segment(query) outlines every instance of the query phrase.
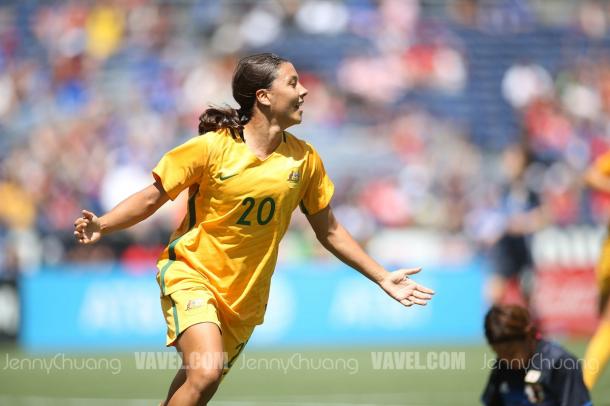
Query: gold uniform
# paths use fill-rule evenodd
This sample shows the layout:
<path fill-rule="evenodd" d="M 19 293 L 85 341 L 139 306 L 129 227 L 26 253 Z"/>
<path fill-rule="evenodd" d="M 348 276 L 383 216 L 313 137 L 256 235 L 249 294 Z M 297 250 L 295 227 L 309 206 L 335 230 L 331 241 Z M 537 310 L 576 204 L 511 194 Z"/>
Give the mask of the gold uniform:
<path fill-rule="evenodd" d="M 230 366 L 245 345 L 256 325 L 262 323 L 268 300 L 271 279 L 277 259 L 279 243 L 286 231 L 293 211 L 298 205 L 305 213 L 313 214 L 327 207 L 330 202 L 334 189 L 319 156 L 312 146 L 284 131 L 282 141 L 273 153 L 263 160 L 255 156 L 241 139 L 234 139 L 226 129 L 195 137 L 165 154 L 153 170 L 153 175 L 162 185 L 169 197 L 174 200 L 184 188 L 189 190 L 188 211 L 180 226 L 172 235 L 168 246 L 159 258 L 157 280 L 161 289 L 161 302 L 167 324 L 167 345 L 173 345 L 179 334 L 194 323 L 213 322 L 220 328 Z"/>
<path fill-rule="evenodd" d="M 610 235 L 607 235 L 603 244 L 601 253 L 596 272 L 600 296 L 600 312 L 602 316 L 596 329 L 587 347 L 583 363 L 583 379 L 588 389 L 592 390 L 602 375 L 606 366 L 610 360 L 610 322 L 605 314 L 605 310 L 610 294 Z M 595 170 L 610 178 L 610 152 L 606 152 L 593 163 Z"/>
<path fill-rule="evenodd" d="M 610 235 L 607 235 L 602 246 L 602 250 L 596 271 L 597 280 L 600 291 L 600 310 L 604 309 L 608 299 L 610 296 Z M 595 169 L 606 176 L 610 178 L 610 152 L 607 152 L 599 157 L 594 163 Z"/>

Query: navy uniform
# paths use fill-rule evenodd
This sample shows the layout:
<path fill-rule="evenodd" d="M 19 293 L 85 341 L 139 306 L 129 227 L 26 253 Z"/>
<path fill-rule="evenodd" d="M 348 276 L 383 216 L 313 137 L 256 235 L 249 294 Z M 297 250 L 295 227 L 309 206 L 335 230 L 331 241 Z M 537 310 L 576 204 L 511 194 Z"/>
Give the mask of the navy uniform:
<path fill-rule="evenodd" d="M 482 403 L 487 406 L 528 406 L 532 405 L 553 406 L 592 406 L 589 393 L 583 381 L 581 366 L 576 358 L 558 345 L 541 339 L 537 345 L 535 352 L 525 369 L 521 368 L 512 368 L 506 363 L 497 360 L 491 372 L 489 380 L 482 396 Z"/>

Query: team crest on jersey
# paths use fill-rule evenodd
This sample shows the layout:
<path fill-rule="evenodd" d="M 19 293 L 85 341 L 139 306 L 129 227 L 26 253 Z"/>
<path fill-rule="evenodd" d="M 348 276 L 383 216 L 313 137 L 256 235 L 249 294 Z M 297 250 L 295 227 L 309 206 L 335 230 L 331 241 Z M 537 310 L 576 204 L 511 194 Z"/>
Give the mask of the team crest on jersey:
<path fill-rule="evenodd" d="M 299 171 L 295 169 L 296 170 L 292 170 L 289 175 L 287 181 L 291 183 L 295 184 L 299 182 L 301 177 Z"/>
<path fill-rule="evenodd" d="M 193 309 L 198 308 L 203 306 L 204 302 L 202 298 L 198 298 L 196 299 L 192 299 L 188 302 L 185 310 L 187 311 Z"/>

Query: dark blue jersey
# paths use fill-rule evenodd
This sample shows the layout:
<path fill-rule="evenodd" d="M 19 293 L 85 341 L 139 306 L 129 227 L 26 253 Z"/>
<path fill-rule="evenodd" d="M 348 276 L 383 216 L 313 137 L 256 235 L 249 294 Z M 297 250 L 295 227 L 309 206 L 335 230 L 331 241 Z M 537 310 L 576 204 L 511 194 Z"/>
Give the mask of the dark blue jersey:
<path fill-rule="evenodd" d="M 507 365 L 508 363 L 497 361 L 492 368 L 489 380 L 482 396 L 482 403 L 487 406 L 530 406 L 534 405 L 551 406 L 592 406 L 588 391 L 583 381 L 581 368 L 577 359 L 558 345 L 544 340 L 539 340 L 533 357 L 524 365 Z"/>

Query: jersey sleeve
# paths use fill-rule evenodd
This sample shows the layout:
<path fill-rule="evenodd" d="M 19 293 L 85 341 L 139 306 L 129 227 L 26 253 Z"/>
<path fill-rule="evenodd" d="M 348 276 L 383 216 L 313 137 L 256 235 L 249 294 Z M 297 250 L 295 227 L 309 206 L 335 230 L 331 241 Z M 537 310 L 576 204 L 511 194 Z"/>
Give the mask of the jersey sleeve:
<path fill-rule="evenodd" d="M 492 369 L 487 383 L 485 387 L 481 396 L 481 403 L 486 406 L 504 406 L 498 389 L 499 381 L 498 383 L 497 371 L 494 369 Z"/>
<path fill-rule="evenodd" d="M 153 177 L 162 184 L 163 188 L 172 201 L 179 195 L 181 191 L 198 182 L 207 169 L 209 152 L 206 141 L 204 136 L 197 136 L 180 145 L 166 153 L 152 171 Z"/>
<path fill-rule="evenodd" d="M 606 176 L 610 176 L 610 152 L 607 152 L 597 158 L 594 162 L 594 168 L 601 173 Z"/>
<path fill-rule="evenodd" d="M 592 406 L 589 393 L 584 383 L 582 375 L 582 371 L 576 359 L 569 359 L 573 362 L 565 362 L 564 368 L 554 368 L 551 380 L 551 389 L 554 393 L 558 405 L 563 406 Z"/>
<path fill-rule="evenodd" d="M 333 195 L 334 191 L 334 185 L 327 174 L 321 159 L 316 150 L 308 144 L 310 151 L 308 159 L 308 172 L 309 180 L 303 197 L 300 203 L 301 210 L 308 215 L 317 213 L 328 206 Z"/>

